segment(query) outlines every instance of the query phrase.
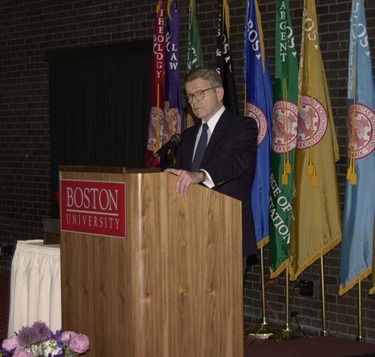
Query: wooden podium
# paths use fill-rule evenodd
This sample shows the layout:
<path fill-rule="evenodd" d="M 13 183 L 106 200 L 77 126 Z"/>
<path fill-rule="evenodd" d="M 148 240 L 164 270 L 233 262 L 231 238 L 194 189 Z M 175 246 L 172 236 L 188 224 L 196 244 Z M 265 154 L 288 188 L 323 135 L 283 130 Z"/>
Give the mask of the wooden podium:
<path fill-rule="evenodd" d="M 60 167 L 60 187 L 62 180 L 125 183 L 126 193 L 126 238 L 61 230 L 62 299 L 62 323 L 64 329 L 85 333 L 90 339 L 90 350 L 87 356 L 136 357 L 242 357 L 244 353 L 243 338 L 243 315 L 241 202 L 201 186 L 193 185 L 186 197 L 180 197 L 175 191 L 176 176 L 161 172 L 133 171 L 122 168 Z M 63 212 L 60 218 L 64 221 Z"/>

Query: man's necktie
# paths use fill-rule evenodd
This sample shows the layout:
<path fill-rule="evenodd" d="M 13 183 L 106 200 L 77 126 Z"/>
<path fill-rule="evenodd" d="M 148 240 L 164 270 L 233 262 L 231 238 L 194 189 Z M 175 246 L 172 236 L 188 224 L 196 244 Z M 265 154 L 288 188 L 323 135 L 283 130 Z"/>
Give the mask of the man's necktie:
<path fill-rule="evenodd" d="M 199 170 L 202 159 L 207 145 L 207 131 L 208 127 L 207 123 L 203 123 L 202 130 L 200 138 L 197 146 L 192 164 L 191 172 L 192 171 L 194 172 Z"/>

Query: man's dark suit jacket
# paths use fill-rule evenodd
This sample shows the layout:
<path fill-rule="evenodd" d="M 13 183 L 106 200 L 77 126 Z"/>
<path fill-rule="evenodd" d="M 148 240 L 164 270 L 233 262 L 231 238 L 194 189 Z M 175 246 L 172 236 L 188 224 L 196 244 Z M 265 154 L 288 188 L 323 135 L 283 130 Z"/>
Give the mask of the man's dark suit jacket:
<path fill-rule="evenodd" d="M 251 206 L 251 188 L 254 175 L 256 161 L 257 139 L 258 131 L 256 121 L 249 117 L 235 117 L 227 108 L 217 123 L 208 144 L 201 164 L 201 168 L 207 171 L 211 177 L 215 185 L 215 189 L 220 192 L 242 201 L 243 238 L 242 236 L 243 248 L 243 255 L 246 256 L 252 255 L 257 253 L 253 216 Z M 176 158 L 176 168 L 191 171 L 191 165 L 197 133 L 198 133 L 201 123 L 199 123 L 189 128 L 182 133 L 182 139 L 177 149 Z"/>

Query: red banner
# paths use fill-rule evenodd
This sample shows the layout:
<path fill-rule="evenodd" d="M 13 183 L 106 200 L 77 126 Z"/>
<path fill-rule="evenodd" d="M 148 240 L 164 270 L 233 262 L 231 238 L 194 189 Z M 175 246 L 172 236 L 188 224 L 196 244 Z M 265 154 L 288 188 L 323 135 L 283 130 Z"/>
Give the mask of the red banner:
<path fill-rule="evenodd" d="M 109 182 L 95 181 L 73 180 L 66 180 L 62 179 L 60 190 L 61 215 L 60 219 L 61 223 L 61 230 L 65 231 L 108 236 L 126 238 L 126 186 L 124 182 Z"/>
<path fill-rule="evenodd" d="M 163 145 L 164 115 L 165 87 L 165 63 L 166 41 L 165 27 L 164 10 L 165 5 L 164 0 L 159 0 L 157 7 L 157 16 L 154 26 L 153 47 L 152 70 L 153 75 L 152 82 L 152 97 L 150 118 L 148 132 L 148 137 L 146 155 L 146 166 L 158 166 L 160 160 L 156 159 L 153 159 L 153 154 Z"/>

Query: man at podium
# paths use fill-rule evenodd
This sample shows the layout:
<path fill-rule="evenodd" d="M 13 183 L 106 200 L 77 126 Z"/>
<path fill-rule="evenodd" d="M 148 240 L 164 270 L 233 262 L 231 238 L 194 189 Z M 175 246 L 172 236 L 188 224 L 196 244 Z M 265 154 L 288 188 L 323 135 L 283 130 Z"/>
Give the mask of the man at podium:
<path fill-rule="evenodd" d="M 258 131 L 256 121 L 249 117 L 239 117 L 232 114 L 223 104 L 224 90 L 220 75 L 215 70 L 203 68 L 195 68 L 185 76 L 185 83 L 186 99 L 191 107 L 194 114 L 200 121 L 183 132 L 181 142 L 177 148 L 175 168 L 165 170 L 177 176 L 176 185 L 176 192 L 182 196 L 187 194 L 190 186 L 194 184 L 202 184 L 207 187 L 240 200 L 242 204 L 242 239 L 244 270 L 245 272 L 247 256 L 253 256 L 257 253 L 257 249 L 251 203 L 251 190 L 255 169 Z"/>

